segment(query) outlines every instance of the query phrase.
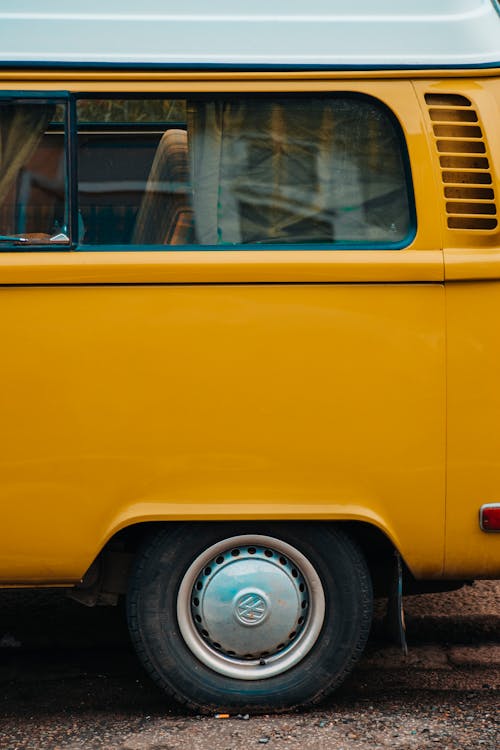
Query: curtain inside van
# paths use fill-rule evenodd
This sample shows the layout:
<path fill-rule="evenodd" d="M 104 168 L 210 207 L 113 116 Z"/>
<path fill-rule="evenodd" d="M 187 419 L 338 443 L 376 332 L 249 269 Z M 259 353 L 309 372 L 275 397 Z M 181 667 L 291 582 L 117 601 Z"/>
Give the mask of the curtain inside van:
<path fill-rule="evenodd" d="M 190 161 L 197 243 L 205 245 L 244 243 L 328 243 L 334 241 L 396 241 L 407 234 L 409 225 L 406 183 L 401 156 L 401 145 L 392 123 L 383 109 L 362 98 L 332 98 L 310 99 L 238 99 L 188 102 L 188 129 Z"/>
<path fill-rule="evenodd" d="M 0 205 L 5 201 L 10 189 L 21 169 L 28 161 L 33 154 L 50 121 L 54 111 L 54 106 L 49 104 L 33 103 L 0 103 Z"/>

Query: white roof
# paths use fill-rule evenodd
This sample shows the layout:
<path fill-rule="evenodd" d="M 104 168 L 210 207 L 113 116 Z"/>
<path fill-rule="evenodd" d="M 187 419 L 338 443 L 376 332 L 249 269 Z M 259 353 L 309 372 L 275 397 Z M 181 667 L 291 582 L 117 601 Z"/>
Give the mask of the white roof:
<path fill-rule="evenodd" d="M 289 65 L 363 67 L 500 65 L 500 0 L 250 0 L 100 0 L 0 0 L 0 63 L 128 64 L 252 66 Z"/>

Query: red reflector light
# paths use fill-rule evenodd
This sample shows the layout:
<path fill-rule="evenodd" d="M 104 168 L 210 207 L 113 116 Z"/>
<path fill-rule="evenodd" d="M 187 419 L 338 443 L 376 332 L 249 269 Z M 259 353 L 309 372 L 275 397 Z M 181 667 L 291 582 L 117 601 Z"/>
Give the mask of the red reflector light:
<path fill-rule="evenodd" d="M 481 507 L 480 512 L 480 526 L 483 531 L 488 532 L 500 532 L 500 504 L 486 504 Z"/>

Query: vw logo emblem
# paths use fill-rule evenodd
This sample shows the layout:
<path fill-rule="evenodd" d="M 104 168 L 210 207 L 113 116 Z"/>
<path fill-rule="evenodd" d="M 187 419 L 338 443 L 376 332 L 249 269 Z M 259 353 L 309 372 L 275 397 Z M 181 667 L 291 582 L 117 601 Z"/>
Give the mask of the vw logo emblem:
<path fill-rule="evenodd" d="M 247 593 L 240 597 L 236 602 L 235 613 L 237 619 L 244 625 L 255 625 L 260 623 L 265 617 L 268 611 L 268 607 L 264 598 L 260 595 L 256 593 Z"/>

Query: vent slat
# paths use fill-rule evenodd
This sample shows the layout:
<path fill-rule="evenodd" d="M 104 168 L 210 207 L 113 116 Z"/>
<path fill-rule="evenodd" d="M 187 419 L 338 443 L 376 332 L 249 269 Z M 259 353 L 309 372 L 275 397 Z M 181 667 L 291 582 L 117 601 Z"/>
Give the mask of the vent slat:
<path fill-rule="evenodd" d="M 475 199 L 494 200 L 494 192 L 492 188 L 470 187 L 461 185 L 459 186 L 444 186 L 444 194 L 445 198 L 454 199 Z"/>
<path fill-rule="evenodd" d="M 429 93 L 425 95 L 440 166 L 448 228 L 462 230 L 491 231 L 498 228 L 497 209 L 493 187 L 485 187 L 493 184 L 486 144 L 478 114 L 468 98 L 455 94 L 433 94 Z"/>
<path fill-rule="evenodd" d="M 477 125 L 435 124 L 433 127 L 434 134 L 438 137 L 468 139 L 481 139 L 483 136 L 481 128 Z"/>
<path fill-rule="evenodd" d="M 453 108 L 460 107 L 471 107 L 472 105 L 471 101 L 464 96 L 455 94 L 427 93 L 425 96 L 425 100 L 428 105 L 437 106 L 443 106 L 448 108 L 453 107 Z"/>
<path fill-rule="evenodd" d="M 452 109 L 440 108 L 431 108 L 429 112 L 431 120 L 436 123 L 443 123 L 458 122 L 462 123 L 467 122 L 476 123 L 478 120 L 477 114 L 473 110 L 467 109 L 460 109 L 456 108 Z"/>
<path fill-rule="evenodd" d="M 456 197 L 452 202 L 458 205 L 465 205 L 470 206 L 468 205 L 486 206 L 490 205 L 493 206 L 494 211 L 489 211 L 486 213 L 496 213 L 496 205 L 494 201 L 486 201 L 479 199 L 474 200 L 469 198 L 461 197 Z"/>
<path fill-rule="evenodd" d="M 471 185 L 477 184 L 478 185 L 492 184 L 491 174 L 488 172 L 471 172 L 463 171 L 457 172 L 447 171 L 443 171 L 442 176 L 443 182 L 447 184 L 456 185 L 466 184 Z"/>
<path fill-rule="evenodd" d="M 485 230 L 493 230 L 497 228 L 498 222 L 496 218 L 484 218 L 468 216 L 448 216 L 447 223 L 448 227 L 452 229 L 462 229 Z"/>
<path fill-rule="evenodd" d="M 496 207 L 494 203 L 476 203 L 464 202 L 462 203 L 454 201 L 455 202 L 447 202 L 446 207 L 447 213 L 451 214 L 472 215 L 496 215 Z"/>
<path fill-rule="evenodd" d="M 482 140 L 472 141 L 466 141 L 465 139 L 457 140 L 437 140 L 437 146 L 439 153 L 486 153 L 486 146 Z"/>
<path fill-rule="evenodd" d="M 478 156 L 473 156 L 458 154 L 440 155 L 440 165 L 444 168 L 452 168 L 463 170 L 489 170 L 489 162 L 487 158 Z"/>

